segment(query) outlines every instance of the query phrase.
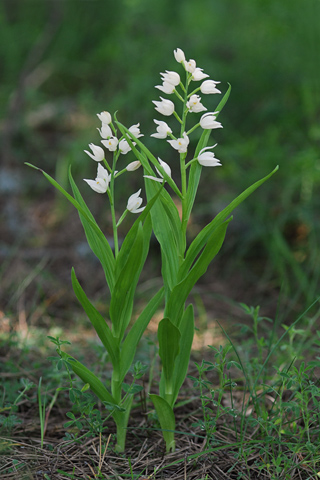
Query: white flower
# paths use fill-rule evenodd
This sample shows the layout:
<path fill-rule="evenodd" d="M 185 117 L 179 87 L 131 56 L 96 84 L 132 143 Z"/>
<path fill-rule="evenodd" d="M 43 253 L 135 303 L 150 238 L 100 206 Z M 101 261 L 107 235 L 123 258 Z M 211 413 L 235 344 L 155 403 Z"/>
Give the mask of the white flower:
<path fill-rule="evenodd" d="M 141 162 L 139 161 L 135 161 L 131 162 L 131 163 L 127 165 L 126 170 L 129 171 L 134 171 L 138 169 L 141 165 Z"/>
<path fill-rule="evenodd" d="M 221 82 L 216 82 L 212 80 L 205 80 L 201 85 L 200 89 L 203 94 L 212 94 L 221 93 L 221 91 L 216 88 L 216 84 Z"/>
<path fill-rule="evenodd" d="M 111 123 L 112 119 L 110 112 L 104 111 L 99 114 L 97 114 L 98 117 L 102 123 L 103 124 L 109 125 Z"/>
<path fill-rule="evenodd" d="M 160 165 L 167 175 L 171 178 L 171 169 L 169 165 L 158 157 L 158 160 Z M 163 175 L 161 174 L 157 168 L 156 169 L 156 170 L 158 174 L 161 178 L 145 175 L 144 177 L 155 181 L 158 182 L 162 182 L 163 180 Z"/>
<path fill-rule="evenodd" d="M 118 139 L 114 136 L 111 136 L 109 139 L 105 140 L 101 140 L 101 143 L 110 151 L 115 151 L 117 148 L 118 143 Z"/>
<path fill-rule="evenodd" d="M 133 125 L 129 128 L 129 131 L 137 138 L 141 137 L 144 135 L 140 133 L 140 123 L 137 124 Z"/>
<path fill-rule="evenodd" d="M 187 107 L 190 112 L 198 113 L 202 111 L 206 111 L 207 109 L 201 102 L 201 98 L 199 95 L 193 94 L 195 95 L 192 95 L 187 103 Z"/>
<path fill-rule="evenodd" d="M 180 76 L 177 72 L 171 71 L 167 71 L 166 69 L 166 73 L 160 73 L 163 82 L 166 82 L 171 84 L 175 86 L 178 86 L 180 82 Z"/>
<path fill-rule="evenodd" d="M 215 156 L 213 152 L 207 152 L 207 150 L 214 148 L 217 144 L 213 146 L 204 148 L 199 152 L 198 158 L 197 158 L 200 165 L 210 167 L 221 166 L 220 160 L 218 160 Z"/>
<path fill-rule="evenodd" d="M 109 125 L 103 123 L 101 129 L 97 128 L 100 134 L 103 139 L 106 139 L 112 136 L 112 131 Z"/>
<path fill-rule="evenodd" d="M 185 67 L 186 71 L 193 74 L 196 69 L 196 64 L 195 60 L 191 59 L 188 62 L 186 61 L 183 62 Z"/>
<path fill-rule="evenodd" d="M 92 153 L 89 152 L 85 150 L 85 154 L 86 153 L 94 160 L 98 162 L 102 161 L 103 160 L 105 156 L 103 148 L 99 146 L 97 146 L 92 143 L 88 145 L 92 151 Z"/>
<path fill-rule="evenodd" d="M 168 126 L 166 122 L 156 120 L 155 118 L 154 121 L 158 126 L 156 129 L 157 129 L 157 133 L 151 134 L 151 137 L 153 137 L 161 139 L 165 139 L 169 133 L 172 133 L 172 131 L 170 127 Z"/>
<path fill-rule="evenodd" d="M 122 154 L 127 154 L 131 149 L 131 148 L 129 144 L 126 139 L 121 139 L 119 143 L 119 149 Z M 134 141 L 133 144 L 135 145 Z"/>
<path fill-rule="evenodd" d="M 204 129 L 210 129 L 223 128 L 221 124 L 221 123 L 216 121 L 216 115 L 220 112 L 208 112 L 201 117 L 200 122 L 200 126 Z"/>
<path fill-rule="evenodd" d="M 127 203 L 127 210 L 131 212 L 132 213 L 139 213 L 143 211 L 145 207 L 139 208 L 143 200 L 140 196 L 139 198 L 140 192 L 141 194 L 141 189 L 138 189 L 140 190 L 130 196 Z"/>
<path fill-rule="evenodd" d="M 179 63 L 184 62 L 185 60 L 185 55 L 183 51 L 179 48 L 178 47 L 175 51 L 174 49 L 174 54 L 175 60 Z"/>
<path fill-rule="evenodd" d="M 204 73 L 202 68 L 199 68 L 197 66 L 192 74 L 192 77 L 191 77 L 193 81 L 199 81 L 204 79 L 205 78 L 209 77 L 209 75 Z"/>
<path fill-rule="evenodd" d="M 95 192 L 100 193 L 105 193 L 107 190 L 109 185 L 110 179 L 111 176 L 109 175 L 107 170 L 99 164 L 98 167 L 97 172 L 97 176 L 95 180 L 85 179 L 84 180 Z"/>
<path fill-rule="evenodd" d="M 153 101 L 153 102 L 155 105 L 155 109 L 160 113 L 166 116 L 171 116 L 174 111 L 174 109 L 175 107 L 173 102 L 169 100 L 161 98 L 160 96 L 161 102 L 157 101 Z"/>
<path fill-rule="evenodd" d="M 185 131 L 183 134 L 183 138 L 179 138 L 176 140 L 168 140 L 168 141 L 174 149 L 178 150 L 179 153 L 186 153 L 187 151 L 188 146 L 189 142 L 189 139 Z"/>
<path fill-rule="evenodd" d="M 164 81 L 162 85 L 158 85 L 154 87 L 156 88 L 167 94 L 172 94 L 174 92 L 175 88 L 176 87 L 172 84 L 168 82 Z"/>

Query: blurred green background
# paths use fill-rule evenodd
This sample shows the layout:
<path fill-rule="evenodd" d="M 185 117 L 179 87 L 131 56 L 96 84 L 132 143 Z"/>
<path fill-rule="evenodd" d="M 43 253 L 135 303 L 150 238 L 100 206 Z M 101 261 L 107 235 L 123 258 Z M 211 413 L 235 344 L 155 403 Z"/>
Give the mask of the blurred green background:
<path fill-rule="evenodd" d="M 97 111 L 118 111 L 119 119 L 128 126 L 140 122 L 148 147 L 173 167 L 177 154 L 162 141 L 147 138 L 155 129 L 152 119 L 161 117 L 153 109 L 152 100 L 157 100 L 160 92 L 153 88 L 160 83 L 159 72 L 178 69 L 172 50 L 179 47 L 215 80 L 219 81 L 223 94 L 232 85 L 231 96 L 219 119 L 225 128 L 214 132 L 213 142 L 219 142 L 215 152 L 224 167 L 205 171 L 195 211 L 196 223 L 201 226 L 244 189 L 279 165 L 280 171 L 237 210 L 223 254 L 226 268 L 231 275 L 235 266 L 252 269 L 258 282 L 265 282 L 288 297 L 291 303 L 304 309 L 319 293 L 320 157 L 320 0 L 154 0 L 3 0 L 0 4 L 0 33 L 1 179 L 2 226 L 8 221 L 7 199 L 19 198 L 23 206 L 41 201 L 49 187 L 44 179 L 23 165 L 27 161 L 43 168 L 65 185 L 70 162 L 77 180 L 94 177 L 96 167 L 83 152 L 90 142 L 99 143 Z M 220 100 L 208 95 L 204 100 L 210 112 Z M 141 178 L 131 176 L 130 191 L 140 186 Z M 1 241 L 1 245 L 13 241 L 11 230 Z M 23 231 L 20 235 L 27 244 L 29 239 Z M 126 195 L 127 184 L 121 187 Z"/>

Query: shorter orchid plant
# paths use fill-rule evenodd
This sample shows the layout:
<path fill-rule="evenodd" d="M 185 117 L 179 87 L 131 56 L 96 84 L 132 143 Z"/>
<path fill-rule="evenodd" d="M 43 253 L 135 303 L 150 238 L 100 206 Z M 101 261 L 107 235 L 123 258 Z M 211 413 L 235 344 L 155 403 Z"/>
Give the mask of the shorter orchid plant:
<path fill-rule="evenodd" d="M 73 196 L 66 192 L 54 179 L 44 172 L 45 177 L 77 208 L 90 247 L 101 263 L 111 295 L 108 322 L 99 312 L 87 297 L 72 268 L 72 284 L 76 295 L 108 353 L 112 368 L 111 389 L 107 389 L 104 383 L 86 367 L 66 353 L 58 352 L 72 369 L 111 410 L 117 429 L 117 451 L 124 451 L 127 426 L 134 393 L 124 382 L 133 361 L 138 343 L 152 317 L 164 302 L 163 318 L 158 325 L 159 354 L 162 367 L 158 393 L 150 394 L 162 429 L 167 451 L 175 450 L 175 421 L 174 408 L 181 387 L 186 377 L 194 333 L 194 313 L 192 304 L 186 305 L 188 297 L 195 283 L 206 271 L 209 265 L 222 246 L 232 211 L 257 188 L 269 178 L 277 169 L 248 188 L 219 213 L 187 247 L 187 229 L 199 184 L 202 168 L 221 166 L 213 151 L 217 144 L 207 146 L 211 131 L 223 127 L 217 119 L 230 94 L 230 86 L 213 112 L 208 112 L 199 94 L 216 95 L 221 93 L 217 86 L 220 82 L 208 79 L 209 75 L 197 66 L 193 59 L 187 61 L 182 49 L 175 49 L 174 56 L 184 73 L 184 83 L 177 71 L 167 71 L 161 74 L 162 84 L 155 87 L 164 94 L 174 96 L 175 101 L 161 97 L 159 101 L 153 101 L 156 111 L 166 117 L 174 117 L 178 127 L 170 126 L 164 121 L 155 119 L 156 131 L 151 136 L 157 139 L 166 140 L 177 154 L 180 170 L 179 188 L 172 174 L 171 167 L 163 160 L 155 157 L 142 141 L 139 123 L 127 128 L 106 110 L 97 115 L 102 125 L 98 129 L 103 147 L 91 143 L 85 152 L 98 164 L 96 179 L 84 179 L 94 192 L 108 195 L 112 220 L 114 248 L 112 249 L 87 206 L 69 171 L 69 176 Z M 131 324 L 136 287 L 147 257 L 152 231 L 160 244 L 161 252 L 163 286 L 151 299 L 137 319 Z M 119 217 L 115 205 L 115 187 L 118 177 L 127 172 L 132 172 L 142 167 L 147 199 L 146 205 L 142 206 L 141 188 L 129 196 L 124 212 Z M 119 248 L 118 228 L 128 213 L 139 214 Z M 189 159 L 190 137 L 196 130 L 201 132 L 194 152 Z M 131 151 L 136 159 L 121 168 L 122 157 Z M 181 215 L 176 205 L 178 200 L 181 205 Z M 106 159 L 106 149 L 111 159 Z"/>

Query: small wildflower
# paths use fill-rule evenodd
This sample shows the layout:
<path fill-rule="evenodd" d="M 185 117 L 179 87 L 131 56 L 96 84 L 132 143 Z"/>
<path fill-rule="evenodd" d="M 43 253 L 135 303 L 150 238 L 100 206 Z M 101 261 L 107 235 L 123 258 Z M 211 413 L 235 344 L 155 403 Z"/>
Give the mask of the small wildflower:
<path fill-rule="evenodd" d="M 171 71 L 167 71 L 166 69 L 166 73 L 160 73 L 163 82 L 166 82 L 171 84 L 175 86 L 178 86 L 180 82 L 180 76 L 177 72 Z"/>
<path fill-rule="evenodd" d="M 158 85 L 154 87 L 167 94 L 172 94 L 174 92 L 175 88 L 176 87 L 172 84 L 168 82 L 164 81 L 162 85 Z"/>
<path fill-rule="evenodd" d="M 140 195 L 141 191 L 141 189 L 138 189 L 140 190 L 130 196 L 127 203 L 127 210 L 131 212 L 132 213 L 139 213 L 143 211 L 145 207 L 139 208 L 143 200 L 139 195 Z"/>
<path fill-rule="evenodd" d="M 185 131 L 183 134 L 183 138 L 179 138 L 176 140 L 168 140 L 168 143 L 170 143 L 170 145 L 180 153 L 186 153 L 189 143 L 189 139 Z"/>
<path fill-rule="evenodd" d="M 160 165 L 167 175 L 171 178 L 171 169 L 169 165 L 158 157 L 158 160 Z M 152 180 L 158 182 L 163 182 L 163 176 L 156 167 L 156 170 L 160 178 L 155 177 L 146 175 L 144 177 Z"/>
<path fill-rule="evenodd" d="M 105 155 L 103 148 L 99 146 L 94 145 L 92 142 L 89 146 L 92 151 L 92 153 L 89 152 L 85 150 L 83 151 L 86 153 L 94 160 L 98 162 L 102 161 L 104 159 Z"/>
<path fill-rule="evenodd" d="M 129 128 L 129 131 L 137 138 L 142 137 L 143 135 L 142 133 L 141 135 L 140 128 L 140 123 L 133 125 Z"/>
<path fill-rule="evenodd" d="M 121 139 L 119 143 L 119 149 L 121 153 L 125 155 L 126 154 L 131 150 L 131 148 L 129 144 L 126 139 Z M 133 144 L 135 145 L 134 141 Z"/>
<path fill-rule="evenodd" d="M 185 60 L 184 63 L 183 61 L 186 71 L 193 74 L 196 69 L 196 64 L 195 60 L 191 59 L 188 61 Z"/>
<path fill-rule="evenodd" d="M 218 160 L 215 156 L 213 152 L 208 152 L 207 150 L 214 148 L 217 144 L 213 146 L 204 148 L 199 152 L 198 158 L 197 158 L 200 165 L 210 167 L 221 166 L 220 160 Z"/>
<path fill-rule="evenodd" d="M 185 61 L 185 55 L 183 51 L 179 48 L 178 47 L 175 51 L 174 49 L 174 54 L 175 60 L 179 63 L 181 63 Z"/>
<path fill-rule="evenodd" d="M 107 170 L 100 164 L 98 166 L 97 172 L 97 176 L 95 180 L 85 179 L 84 180 L 95 192 L 100 193 L 106 193 L 107 190 L 109 185 L 110 179 L 110 175 L 109 175 Z"/>
<path fill-rule="evenodd" d="M 99 114 L 97 114 L 98 117 L 102 123 L 102 124 L 109 125 L 111 123 L 112 119 L 110 112 L 104 111 Z"/>
<path fill-rule="evenodd" d="M 203 94 L 212 94 L 221 93 L 221 91 L 216 88 L 216 84 L 221 82 L 216 82 L 212 80 L 205 80 L 201 85 L 200 89 Z"/>
<path fill-rule="evenodd" d="M 192 95 L 187 103 L 187 107 L 190 112 L 198 113 L 204 111 L 208 110 L 207 109 L 201 102 L 201 98 L 199 95 L 193 94 L 195 95 Z"/>
<path fill-rule="evenodd" d="M 216 119 L 216 115 L 220 112 L 208 112 L 201 117 L 200 122 L 200 126 L 204 129 L 210 129 L 223 128 L 223 127 L 220 122 L 217 122 Z"/>
<path fill-rule="evenodd" d="M 204 73 L 202 68 L 196 67 L 193 73 L 192 72 L 192 77 L 191 77 L 193 81 L 200 81 L 204 79 L 205 78 L 209 77 L 209 75 Z"/>
<path fill-rule="evenodd" d="M 151 137 L 153 137 L 161 139 L 165 139 L 168 135 L 168 134 L 173 132 L 166 122 L 156 120 L 155 118 L 154 121 L 158 126 L 156 129 L 157 131 L 157 133 L 151 134 Z"/>
<path fill-rule="evenodd" d="M 175 107 L 173 102 L 169 100 L 161 98 L 160 96 L 161 102 L 157 101 L 153 101 L 153 102 L 155 105 L 155 109 L 160 113 L 166 116 L 169 116 L 173 114 Z"/>
<path fill-rule="evenodd" d="M 106 139 L 112 136 L 112 131 L 108 124 L 102 124 L 102 125 L 101 129 L 97 128 L 98 132 L 99 130 L 100 136 L 104 139 Z"/>
<path fill-rule="evenodd" d="M 134 171 L 138 169 L 141 165 L 141 162 L 139 161 L 135 161 L 131 162 L 131 163 L 127 165 L 126 170 L 129 171 Z"/>
<path fill-rule="evenodd" d="M 118 139 L 114 136 L 112 136 L 106 140 L 101 140 L 101 143 L 110 151 L 114 151 L 117 149 L 118 143 Z"/>

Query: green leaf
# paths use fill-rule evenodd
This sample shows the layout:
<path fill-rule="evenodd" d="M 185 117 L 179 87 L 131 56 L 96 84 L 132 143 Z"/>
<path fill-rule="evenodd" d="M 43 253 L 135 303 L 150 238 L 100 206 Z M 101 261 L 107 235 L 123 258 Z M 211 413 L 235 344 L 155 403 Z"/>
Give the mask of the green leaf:
<path fill-rule="evenodd" d="M 202 249 L 216 228 L 220 226 L 224 221 L 232 212 L 239 205 L 260 186 L 267 180 L 279 169 L 278 165 L 272 172 L 249 187 L 237 197 L 214 218 L 196 237 L 191 244 L 188 250 L 184 261 L 179 272 L 179 279 L 183 279 L 189 270 Z"/>
<path fill-rule="evenodd" d="M 190 358 L 191 349 L 194 336 L 194 315 L 193 306 L 194 305 L 190 304 L 185 311 L 182 318 L 179 329 L 181 335 L 180 342 L 180 346 L 179 353 L 175 361 L 174 367 L 173 378 L 173 384 L 174 388 L 173 397 L 172 408 L 179 393 L 181 387 L 186 377 L 188 369 Z"/>
<path fill-rule="evenodd" d="M 119 347 L 116 343 L 116 339 L 114 338 L 110 329 L 108 325 L 103 317 L 94 306 L 90 302 L 77 279 L 74 269 L 72 267 L 71 277 L 72 281 L 72 285 L 77 298 L 81 304 L 94 328 L 100 339 L 107 351 L 110 357 L 113 366 L 119 364 Z"/>
<path fill-rule="evenodd" d="M 40 171 L 55 188 L 61 192 L 78 211 L 91 227 L 96 236 L 96 240 L 91 242 L 96 243 L 94 252 L 98 257 L 101 262 L 104 269 L 110 292 L 112 292 L 113 284 L 114 258 L 112 252 L 110 253 L 111 248 L 102 232 L 96 223 L 91 213 L 88 208 L 82 205 L 66 191 L 49 175 L 41 169 L 32 165 L 32 164 L 27 163 L 25 164 Z M 90 239 L 93 239 L 92 234 Z M 90 245 L 91 249 L 92 245 Z"/>
<path fill-rule="evenodd" d="M 165 393 L 165 397 L 170 405 L 171 404 L 173 392 L 173 376 L 175 361 L 179 353 L 180 343 L 180 338 L 181 336 L 178 328 L 173 324 L 169 318 L 163 318 L 159 324 L 158 329 L 159 355 L 162 361 L 162 366 L 164 379 Z"/>
<path fill-rule="evenodd" d="M 62 352 L 62 358 L 68 361 L 68 363 L 76 375 L 78 375 L 85 384 L 89 384 L 91 389 L 97 396 L 101 401 L 105 401 L 112 404 L 117 405 L 113 397 L 100 380 L 88 369 L 81 363 L 71 356 L 64 352 Z"/>
<path fill-rule="evenodd" d="M 214 230 L 209 239 L 203 251 L 189 272 L 181 282 L 175 286 L 169 298 L 165 311 L 165 316 L 169 317 L 179 328 L 181 319 L 181 313 L 184 307 L 185 302 L 194 285 L 197 281 L 206 271 L 210 263 L 219 251 L 223 243 L 225 236 L 228 224 L 231 219 L 229 219 Z"/>
<path fill-rule="evenodd" d="M 181 223 L 178 211 L 172 199 L 167 191 L 163 190 L 158 201 L 154 206 L 151 211 L 152 224 L 155 236 L 160 244 L 161 248 L 163 272 L 163 278 L 166 288 L 171 290 L 176 283 L 179 266 L 179 252 L 182 247 L 182 240 L 181 233 L 177 231 L 180 230 Z M 160 185 L 156 182 L 146 179 L 145 184 L 148 198 L 153 196 L 159 191 Z"/>
<path fill-rule="evenodd" d="M 69 179 L 75 199 L 86 213 L 87 217 L 85 216 L 79 211 L 79 216 L 85 232 L 88 243 L 92 251 L 98 258 L 103 268 L 110 291 L 111 293 L 114 283 L 114 279 L 113 275 L 115 262 L 114 256 L 111 248 L 106 238 L 99 228 L 93 216 L 80 193 L 79 189 L 75 183 L 71 173 L 71 166 L 69 169 Z M 93 223 L 97 226 L 94 229 L 92 225 Z M 99 230 L 100 234 L 97 234 L 97 229 Z M 87 220 L 88 217 L 90 221 Z"/>
<path fill-rule="evenodd" d="M 173 410 L 166 400 L 159 396 L 154 394 L 150 394 L 150 397 L 154 405 L 160 424 L 162 431 L 163 436 L 166 444 L 166 449 L 167 453 L 175 450 L 174 429 L 175 431 L 175 418 Z"/>
<path fill-rule="evenodd" d="M 143 243 L 144 241 L 143 228 L 140 222 L 135 240 L 131 247 L 131 251 L 130 256 L 127 256 L 127 261 L 117 276 L 114 290 L 111 299 L 109 312 L 112 323 L 112 331 L 114 336 L 118 338 L 120 342 L 123 337 L 126 328 L 130 320 L 133 306 L 133 299 L 140 272 L 142 267 L 144 246 Z"/>
<path fill-rule="evenodd" d="M 164 289 L 162 288 L 157 293 L 149 302 L 131 328 L 124 341 L 122 346 L 120 358 L 120 381 L 122 382 L 132 363 L 134 358 L 137 346 L 143 334 L 153 315 L 155 314 L 164 295 Z"/>

